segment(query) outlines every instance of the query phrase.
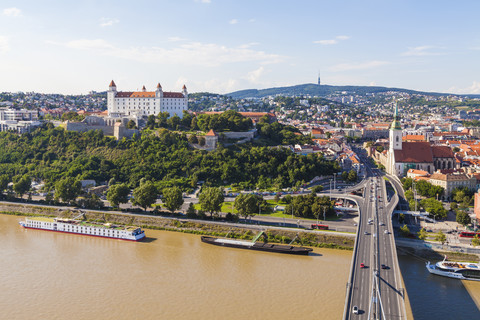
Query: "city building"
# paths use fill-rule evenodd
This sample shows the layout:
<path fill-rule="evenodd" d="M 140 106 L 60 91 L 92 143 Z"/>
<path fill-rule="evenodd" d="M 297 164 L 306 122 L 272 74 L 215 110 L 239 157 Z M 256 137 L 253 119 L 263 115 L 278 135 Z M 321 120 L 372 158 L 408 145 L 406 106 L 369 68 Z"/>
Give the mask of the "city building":
<path fill-rule="evenodd" d="M 449 199 L 452 193 L 455 188 L 467 188 L 471 190 L 476 190 L 477 180 L 474 176 L 471 176 L 464 173 L 457 173 L 459 172 L 451 173 L 442 173 L 439 171 L 432 174 L 428 180 L 432 184 L 438 186 L 443 187 L 445 191 L 443 197 L 445 199 Z"/>
<path fill-rule="evenodd" d="M 108 115 L 111 117 L 118 117 L 133 116 L 140 117 L 152 115 L 157 115 L 161 112 L 169 112 L 170 116 L 176 115 L 181 118 L 183 115 L 183 111 L 187 110 L 188 106 L 188 94 L 185 84 L 181 92 L 164 92 L 158 83 L 155 91 L 147 91 L 144 85 L 142 91 L 132 92 L 117 91 L 116 85 L 112 79 L 107 92 L 107 103 Z"/>
<path fill-rule="evenodd" d="M 0 108 L 0 132 L 5 131 L 10 131 L 19 133 L 23 133 L 30 132 L 32 129 L 41 125 L 41 123 L 38 119 L 38 111 L 34 110 L 18 109 Z"/>
<path fill-rule="evenodd" d="M 394 119 L 390 127 L 389 142 L 389 149 L 387 155 L 387 163 L 386 167 L 387 173 L 403 177 L 406 175 L 409 169 L 413 169 L 426 171 L 432 173 L 440 169 L 456 169 L 456 162 L 455 155 L 449 146 L 432 146 L 430 142 L 418 141 L 409 141 L 403 142 L 403 135 L 398 116 L 398 107 L 395 105 Z"/>

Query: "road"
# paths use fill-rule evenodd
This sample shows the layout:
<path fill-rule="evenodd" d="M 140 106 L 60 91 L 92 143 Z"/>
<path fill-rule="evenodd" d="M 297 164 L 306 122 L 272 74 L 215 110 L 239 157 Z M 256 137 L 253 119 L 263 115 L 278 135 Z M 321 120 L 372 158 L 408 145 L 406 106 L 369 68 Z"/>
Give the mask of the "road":
<path fill-rule="evenodd" d="M 372 167 L 362 155 L 361 157 L 367 168 L 367 182 L 364 194 L 365 201 L 360 205 L 360 219 L 358 229 L 356 249 L 353 256 L 352 272 L 347 294 L 347 298 L 344 316 L 345 319 L 406 319 L 400 270 L 398 264 L 392 225 L 391 214 L 396 204 L 398 196 L 394 195 L 389 203 L 388 201 L 385 180 L 381 171 Z M 358 307 L 359 313 L 355 315 L 352 311 L 354 306 Z M 361 267 L 362 262 L 365 267 Z M 384 270 L 381 265 L 385 266 Z"/>

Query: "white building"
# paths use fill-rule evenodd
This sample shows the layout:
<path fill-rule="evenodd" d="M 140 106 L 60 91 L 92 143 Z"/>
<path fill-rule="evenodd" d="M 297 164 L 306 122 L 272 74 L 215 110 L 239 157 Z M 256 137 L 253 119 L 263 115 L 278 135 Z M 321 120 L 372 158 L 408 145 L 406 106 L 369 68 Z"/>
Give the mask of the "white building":
<path fill-rule="evenodd" d="M 140 117 L 142 116 L 157 115 L 161 112 L 169 112 L 170 116 L 176 115 L 182 118 L 184 110 L 187 110 L 188 104 L 188 94 L 185 84 L 183 87 L 182 92 L 163 92 L 161 85 L 158 83 L 156 91 L 147 92 L 144 85 L 141 92 L 127 92 L 117 91 L 116 85 L 112 79 L 107 94 L 107 99 L 108 115 L 112 117 L 135 116 Z"/>

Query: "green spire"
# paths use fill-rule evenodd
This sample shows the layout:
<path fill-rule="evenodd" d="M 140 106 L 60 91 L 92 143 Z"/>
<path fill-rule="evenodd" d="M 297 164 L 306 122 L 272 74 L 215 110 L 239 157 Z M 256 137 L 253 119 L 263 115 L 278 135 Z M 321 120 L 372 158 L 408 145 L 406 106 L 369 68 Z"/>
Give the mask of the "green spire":
<path fill-rule="evenodd" d="M 401 130 L 401 127 L 398 115 L 398 106 L 396 101 L 395 100 L 395 105 L 394 118 L 391 127 L 392 130 Z"/>

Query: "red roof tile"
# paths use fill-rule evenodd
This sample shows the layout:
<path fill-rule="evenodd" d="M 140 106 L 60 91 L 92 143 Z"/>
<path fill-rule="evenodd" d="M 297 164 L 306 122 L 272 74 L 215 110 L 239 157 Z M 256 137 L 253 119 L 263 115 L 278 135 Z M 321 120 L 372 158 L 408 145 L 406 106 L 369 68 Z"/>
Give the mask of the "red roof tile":
<path fill-rule="evenodd" d="M 432 146 L 432 154 L 434 158 L 454 158 L 454 154 L 451 148 L 446 146 Z"/>
<path fill-rule="evenodd" d="M 432 148 L 429 142 L 404 142 L 402 145 L 402 150 L 395 150 L 394 152 L 395 158 L 395 162 L 408 163 L 432 163 L 433 161 Z"/>

